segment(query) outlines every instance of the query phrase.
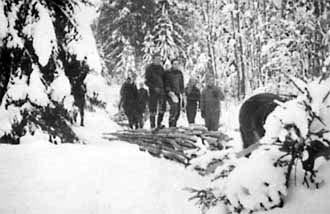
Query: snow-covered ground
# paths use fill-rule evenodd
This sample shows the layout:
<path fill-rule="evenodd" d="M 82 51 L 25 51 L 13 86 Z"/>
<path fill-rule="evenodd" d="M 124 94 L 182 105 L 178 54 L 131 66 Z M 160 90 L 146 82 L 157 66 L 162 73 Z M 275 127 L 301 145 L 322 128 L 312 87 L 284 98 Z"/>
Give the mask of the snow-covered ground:
<path fill-rule="evenodd" d="M 102 111 L 95 113 L 86 112 L 86 127 L 76 126 L 74 129 L 83 140 L 85 144 L 68 144 L 54 145 L 47 142 L 47 138 L 41 135 L 38 141 L 33 141 L 27 136 L 23 138 L 21 145 L 0 145 L 0 213 L 10 214 L 15 213 L 30 214 L 59 213 L 102 214 L 106 213 L 119 214 L 153 214 L 157 213 L 168 214 L 188 214 L 201 213 L 200 209 L 187 199 L 192 196 L 182 188 L 191 187 L 199 189 L 205 188 L 213 185 L 207 177 L 203 177 L 179 164 L 163 159 L 155 158 L 145 152 L 141 152 L 136 145 L 115 141 L 108 141 L 102 138 L 102 132 L 113 132 L 121 128 L 110 120 L 109 115 Z M 326 181 L 321 189 L 309 189 L 301 185 L 301 174 L 297 178 L 297 185 L 292 184 L 287 196 L 284 208 L 258 213 L 285 214 L 299 213 L 306 214 L 329 214 L 330 206 L 328 202 L 330 195 L 330 167 L 327 163 L 321 169 L 321 176 Z M 234 136 L 239 148 L 240 144 L 238 132 L 233 130 L 239 128 L 236 120 L 238 105 L 223 105 L 222 121 L 223 127 Z M 209 211 L 208 214 L 226 214 L 220 206 Z M 188 125 L 183 114 L 179 121 L 179 125 Z M 202 123 L 202 119 L 197 115 L 197 123 Z M 108 106 L 108 110 L 114 111 L 115 106 Z M 163 124 L 167 124 L 167 116 Z"/>
<path fill-rule="evenodd" d="M 87 113 L 86 128 L 77 128 L 79 133 L 83 136 L 87 145 L 76 145 L 70 144 L 54 145 L 44 141 L 25 143 L 16 146 L 10 145 L 0 145 L 0 213 L 19 213 L 30 214 L 59 213 L 84 213 L 143 214 L 162 213 L 166 214 L 189 213 L 199 213 L 198 208 L 188 201 L 189 193 L 181 189 L 190 186 L 197 186 L 201 188 L 207 185 L 207 181 L 194 172 L 187 170 L 180 165 L 163 159 L 158 159 L 140 151 L 137 146 L 121 142 L 110 142 L 102 139 L 100 133 L 104 131 L 114 131 L 109 129 L 113 124 L 102 115 Z"/>

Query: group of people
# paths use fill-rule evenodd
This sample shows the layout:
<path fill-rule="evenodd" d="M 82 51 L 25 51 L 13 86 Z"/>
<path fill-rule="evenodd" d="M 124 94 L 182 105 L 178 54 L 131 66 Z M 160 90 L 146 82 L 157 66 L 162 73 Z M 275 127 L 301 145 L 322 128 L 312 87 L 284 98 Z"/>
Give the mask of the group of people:
<path fill-rule="evenodd" d="M 205 125 L 208 130 L 218 130 L 219 126 L 220 109 L 220 101 L 224 99 L 224 95 L 219 87 L 215 85 L 214 77 L 209 74 L 206 78 L 206 85 L 201 92 L 197 85 L 198 83 L 197 79 L 192 77 L 189 81 L 186 87 L 184 87 L 184 79 L 182 71 L 180 69 L 180 59 L 173 59 L 171 62 L 171 67 L 165 71 L 162 65 L 161 56 L 155 53 L 152 63 L 146 67 L 145 74 L 145 84 L 149 90 L 144 89 L 144 83 L 140 83 L 138 90 L 135 83 L 136 74 L 129 71 L 129 76 L 121 88 L 120 94 L 121 96 L 120 106 L 122 106 L 128 119 L 130 128 L 143 128 L 144 116 L 148 104 L 149 110 L 150 128 L 161 128 L 165 126 L 162 123 L 167 104 L 168 103 L 170 107 L 170 114 L 168 124 L 169 127 L 176 127 L 182 107 L 186 110 L 187 117 L 189 124 L 194 124 L 198 106 L 200 107 L 201 115 L 205 121 Z"/>

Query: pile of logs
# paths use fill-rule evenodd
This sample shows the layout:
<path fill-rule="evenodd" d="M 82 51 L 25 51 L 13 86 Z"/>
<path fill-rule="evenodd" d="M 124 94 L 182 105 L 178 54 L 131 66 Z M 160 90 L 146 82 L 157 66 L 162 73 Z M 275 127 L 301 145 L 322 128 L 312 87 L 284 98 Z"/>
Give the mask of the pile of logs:
<path fill-rule="evenodd" d="M 152 155 L 158 157 L 164 157 L 164 158 L 176 161 L 185 165 L 189 165 L 189 161 L 195 156 L 189 155 L 188 151 L 203 149 L 201 148 L 206 146 L 208 150 L 220 150 L 226 148 L 226 143 L 232 139 L 229 136 L 221 132 L 208 131 L 201 127 L 191 128 L 186 128 L 180 127 L 178 128 L 166 128 L 158 130 L 124 130 L 113 133 L 103 133 L 103 138 L 110 140 L 119 140 L 138 145 L 141 151 L 147 151 Z"/>

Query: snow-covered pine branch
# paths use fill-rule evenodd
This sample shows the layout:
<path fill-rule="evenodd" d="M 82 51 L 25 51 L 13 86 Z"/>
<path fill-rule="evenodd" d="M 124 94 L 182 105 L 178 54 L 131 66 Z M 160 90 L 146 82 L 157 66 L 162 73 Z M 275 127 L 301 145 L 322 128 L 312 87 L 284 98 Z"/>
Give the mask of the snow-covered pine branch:
<path fill-rule="evenodd" d="M 85 93 L 83 87 L 84 79 L 91 68 L 100 74 L 101 65 L 92 31 L 90 26 L 92 19 L 96 14 L 94 5 L 95 1 L 79 0 L 51 1 L 38 0 L 18 1 L 5 0 L 0 3 L 0 21 L 1 25 L 0 44 L 0 69 L 1 73 L 0 84 L 1 89 L 0 98 L 1 123 L 0 128 L 0 138 L 12 139 L 16 142 L 28 131 L 27 126 L 31 126 L 31 124 L 51 135 L 58 135 L 66 142 L 73 142 L 77 140 L 69 125 L 72 118 L 73 104 L 77 104 L 77 94 Z"/>
<path fill-rule="evenodd" d="M 323 181 L 318 175 L 318 170 L 320 166 L 330 159 L 330 124 L 329 93 L 330 89 L 329 84 L 330 79 L 322 80 L 318 79 L 308 83 L 301 81 L 295 84 L 303 88 L 302 93 L 298 95 L 295 99 L 280 103 L 269 115 L 266 120 L 264 127 L 266 131 L 264 136 L 259 142 L 261 145 L 254 150 L 249 158 L 243 157 L 237 159 L 233 152 L 229 152 L 225 158 L 222 158 L 223 163 L 218 166 L 212 176 L 214 187 L 201 190 L 190 190 L 194 195 L 193 199 L 196 199 L 203 209 L 209 209 L 211 200 L 213 206 L 226 206 L 228 210 L 234 213 L 249 213 L 255 211 L 266 210 L 285 205 L 286 197 L 291 183 L 300 182 L 308 187 L 313 187 L 320 188 Z M 206 152 L 205 157 L 201 156 L 193 162 L 205 168 L 217 157 L 210 156 Z M 297 177 L 297 171 L 302 172 L 303 177 Z M 208 199 L 202 198 L 206 195 L 213 196 Z M 221 159 L 220 152 L 218 158 Z M 221 154 L 225 154 L 223 150 Z"/>

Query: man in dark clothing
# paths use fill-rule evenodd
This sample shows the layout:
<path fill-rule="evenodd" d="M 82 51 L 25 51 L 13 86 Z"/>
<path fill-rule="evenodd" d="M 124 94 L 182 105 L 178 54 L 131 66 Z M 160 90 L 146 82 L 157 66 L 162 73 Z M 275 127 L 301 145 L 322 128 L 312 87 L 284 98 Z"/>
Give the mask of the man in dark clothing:
<path fill-rule="evenodd" d="M 138 91 L 134 81 L 135 80 L 134 76 L 132 77 L 128 77 L 127 79 L 122 86 L 120 92 L 121 98 L 119 106 L 120 107 L 122 106 L 126 115 L 128 119 L 129 125 L 129 127 L 133 129 L 133 128 L 137 129 L 139 127 L 138 124 L 138 113 L 137 109 L 138 97 Z"/>
<path fill-rule="evenodd" d="M 160 55 L 154 55 L 153 58 L 153 62 L 149 65 L 146 67 L 145 78 L 145 84 L 148 86 L 149 90 L 149 96 L 150 94 L 149 100 L 150 122 L 150 124 L 151 128 L 155 128 L 155 118 L 158 110 L 157 124 L 157 128 L 163 126 L 161 125 L 166 107 L 165 97 L 164 82 L 164 69 L 162 65 L 161 64 L 161 60 Z"/>
<path fill-rule="evenodd" d="M 89 68 L 87 64 L 87 60 L 86 56 L 82 62 L 81 62 L 75 59 L 77 58 L 75 56 L 71 63 L 69 68 L 71 72 L 71 78 L 72 89 L 71 93 L 73 94 L 74 100 L 74 104 L 78 107 L 80 115 L 80 125 L 84 127 L 84 111 L 86 103 L 86 100 L 85 95 L 87 91 L 86 85 L 85 85 L 84 81 L 89 71 Z"/>
<path fill-rule="evenodd" d="M 182 97 L 182 95 L 184 91 L 184 84 L 183 75 L 181 71 L 179 69 L 179 60 L 175 59 L 173 60 L 172 61 L 172 65 L 171 69 L 165 72 L 165 91 L 167 95 L 170 106 L 170 108 L 169 127 L 176 127 L 177 121 L 179 117 L 180 113 Z"/>
<path fill-rule="evenodd" d="M 140 87 L 138 91 L 138 107 L 137 105 L 138 111 L 138 118 L 139 128 L 143 128 L 144 124 L 144 115 L 146 111 L 147 104 L 149 99 L 149 95 L 147 90 L 144 88 L 144 84 L 142 83 L 140 83 Z"/>
<path fill-rule="evenodd" d="M 190 124 L 194 124 L 198 105 L 199 101 L 200 103 L 200 98 L 201 96 L 199 88 L 195 85 L 197 85 L 197 79 L 191 77 L 185 89 L 186 100 L 187 98 L 186 105 L 186 112 L 189 125 Z"/>
<path fill-rule="evenodd" d="M 203 90 L 201 96 L 200 106 L 201 110 L 201 115 L 204 119 L 205 121 L 205 125 L 209 131 L 217 131 L 219 127 L 220 107 L 220 101 L 224 99 L 224 95 L 219 87 L 215 86 L 214 79 L 212 76 L 208 76 L 206 80 L 206 86 Z"/>

